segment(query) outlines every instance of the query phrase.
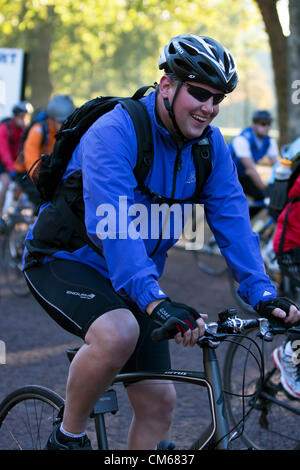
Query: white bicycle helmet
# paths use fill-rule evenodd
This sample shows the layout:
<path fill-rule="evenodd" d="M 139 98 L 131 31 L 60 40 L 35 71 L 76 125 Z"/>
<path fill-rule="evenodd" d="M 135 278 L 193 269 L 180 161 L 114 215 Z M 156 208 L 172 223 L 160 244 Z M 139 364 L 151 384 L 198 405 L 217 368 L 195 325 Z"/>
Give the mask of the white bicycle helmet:
<path fill-rule="evenodd" d="M 61 94 L 57 94 L 51 99 L 46 108 L 46 112 L 49 117 L 61 122 L 65 121 L 69 115 L 73 112 L 75 108 L 72 99 L 67 95 Z"/>
<path fill-rule="evenodd" d="M 20 114 L 28 114 L 33 112 L 33 106 L 27 101 L 23 101 L 13 106 L 12 111 L 15 117 L 16 116 Z"/>

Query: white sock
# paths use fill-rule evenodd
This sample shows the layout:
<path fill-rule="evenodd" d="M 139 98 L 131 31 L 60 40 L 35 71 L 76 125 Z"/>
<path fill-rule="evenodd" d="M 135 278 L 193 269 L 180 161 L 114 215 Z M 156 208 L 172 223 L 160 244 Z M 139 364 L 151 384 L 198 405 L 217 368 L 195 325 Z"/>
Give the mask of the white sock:
<path fill-rule="evenodd" d="M 74 434 L 67 431 L 63 428 L 62 424 L 61 423 L 60 428 L 61 433 L 68 437 L 75 439 L 78 439 L 85 436 L 86 434 L 86 432 L 85 431 L 79 434 Z"/>

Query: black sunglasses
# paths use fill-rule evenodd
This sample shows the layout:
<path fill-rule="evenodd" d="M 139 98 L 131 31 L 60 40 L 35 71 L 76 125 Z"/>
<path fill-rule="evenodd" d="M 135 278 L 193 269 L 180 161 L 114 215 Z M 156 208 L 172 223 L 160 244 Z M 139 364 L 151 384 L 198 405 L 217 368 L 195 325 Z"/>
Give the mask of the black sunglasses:
<path fill-rule="evenodd" d="M 264 127 L 272 125 L 271 124 L 271 122 L 269 121 L 254 121 L 255 123 L 259 125 Z"/>
<path fill-rule="evenodd" d="M 213 105 L 218 105 L 226 96 L 225 94 L 219 93 L 213 93 L 206 89 L 199 86 L 192 85 L 184 82 L 182 83 L 187 86 L 187 90 L 189 94 L 199 101 L 203 102 L 207 101 L 210 97 L 213 97 Z"/>

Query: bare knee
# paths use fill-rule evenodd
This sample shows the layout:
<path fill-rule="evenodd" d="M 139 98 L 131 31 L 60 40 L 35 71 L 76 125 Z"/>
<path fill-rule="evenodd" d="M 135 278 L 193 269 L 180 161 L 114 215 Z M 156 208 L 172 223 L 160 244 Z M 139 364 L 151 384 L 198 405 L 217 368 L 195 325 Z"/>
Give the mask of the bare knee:
<path fill-rule="evenodd" d="M 118 367 L 120 360 L 126 360 L 132 354 L 136 345 L 139 335 L 139 326 L 134 316 L 129 310 L 123 309 L 119 309 L 105 313 L 92 323 L 85 337 L 85 343 L 91 347 L 96 355 L 100 354 L 101 360 L 109 357 L 112 362 L 116 361 Z"/>
<path fill-rule="evenodd" d="M 170 426 L 172 421 L 173 413 L 176 401 L 176 393 L 175 388 L 172 383 L 154 381 L 152 382 L 141 382 L 128 387 L 128 394 L 130 399 L 137 419 L 141 419 L 145 421 L 152 422 L 161 427 L 162 425 L 167 430 Z"/>

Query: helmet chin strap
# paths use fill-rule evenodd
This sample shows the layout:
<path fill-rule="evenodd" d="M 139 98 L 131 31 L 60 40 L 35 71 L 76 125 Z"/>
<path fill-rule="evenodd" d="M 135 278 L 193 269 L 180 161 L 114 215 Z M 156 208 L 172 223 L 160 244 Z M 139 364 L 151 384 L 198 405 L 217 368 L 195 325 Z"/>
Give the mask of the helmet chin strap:
<path fill-rule="evenodd" d="M 174 134 L 178 136 L 181 140 L 185 141 L 187 140 L 186 138 L 181 131 L 177 123 L 175 116 L 174 110 L 174 106 L 175 100 L 183 84 L 181 81 L 179 81 L 172 101 L 172 105 L 171 106 L 168 98 L 164 98 L 163 100 L 166 110 L 167 110 L 171 120 L 175 129 L 175 133 Z"/>

